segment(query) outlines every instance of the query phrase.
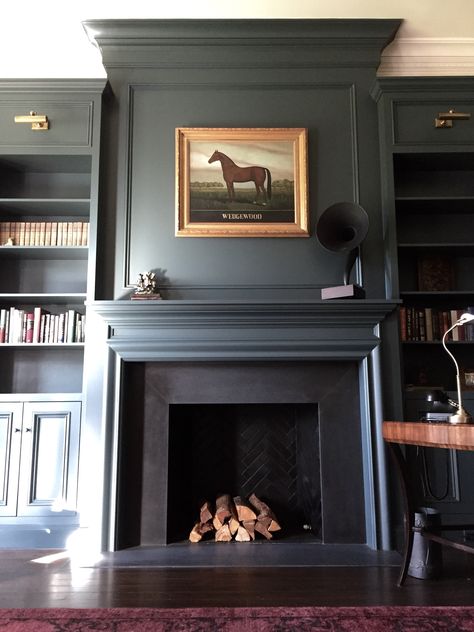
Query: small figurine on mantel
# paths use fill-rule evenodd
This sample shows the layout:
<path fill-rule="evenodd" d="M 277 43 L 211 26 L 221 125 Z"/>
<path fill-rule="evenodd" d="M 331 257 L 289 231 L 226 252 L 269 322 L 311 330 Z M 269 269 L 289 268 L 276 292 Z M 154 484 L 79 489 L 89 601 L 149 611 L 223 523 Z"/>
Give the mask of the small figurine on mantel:
<path fill-rule="evenodd" d="M 155 272 L 146 272 L 144 273 L 139 273 L 138 279 L 135 287 L 135 291 L 130 300 L 158 300 L 162 298 L 156 287 Z"/>

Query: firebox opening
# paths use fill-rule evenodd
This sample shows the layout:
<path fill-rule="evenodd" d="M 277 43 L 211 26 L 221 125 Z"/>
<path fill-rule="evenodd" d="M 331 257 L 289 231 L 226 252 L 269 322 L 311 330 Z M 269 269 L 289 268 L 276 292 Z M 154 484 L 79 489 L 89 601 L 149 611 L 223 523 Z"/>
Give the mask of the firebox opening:
<path fill-rule="evenodd" d="M 223 493 L 247 498 L 253 493 L 270 505 L 283 529 L 273 535 L 275 540 L 310 534 L 316 540 L 321 540 L 321 499 L 318 412 L 318 405 L 311 404 L 172 404 L 169 408 L 168 492 L 167 513 L 167 542 L 171 543 L 187 539 L 190 531 L 199 516 L 199 510 L 204 501 L 215 502 L 216 497 Z"/>
<path fill-rule="evenodd" d="M 196 520 L 200 501 L 217 492 L 245 495 L 254 492 L 264 500 L 274 502 L 274 511 L 285 526 L 264 548 L 281 549 L 277 542 L 297 533 L 297 540 L 321 542 L 325 544 L 358 544 L 366 542 L 365 509 L 358 366 L 355 362 L 282 362 L 125 362 L 122 375 L 123 385 L 118 461 L 117 512 L 115 548 L 154 547 L 186 541 Z M 252 454 L 252 474 L 242 465 Z M 311 525 L 312 531 L 302 535 L 304 524 Z"/>

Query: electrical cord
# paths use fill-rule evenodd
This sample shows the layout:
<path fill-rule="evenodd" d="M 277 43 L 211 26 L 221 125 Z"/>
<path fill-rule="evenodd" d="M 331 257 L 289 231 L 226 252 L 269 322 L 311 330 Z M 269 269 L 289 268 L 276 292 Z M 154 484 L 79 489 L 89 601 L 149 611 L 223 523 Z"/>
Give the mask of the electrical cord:
<path fill-rule="evenodd" d="M 442 501 L 449 495 L 449 450 L 445 448 L 444 453 L 446 457 L 446 484 L 444 492 L 440 495 L 434 493 L 430 478 L 426 456 L 426 451 L 424 447 L 419 447 L 422 464 L 421 481 L 424 497 L 430 497 L 437 501 Z"/>

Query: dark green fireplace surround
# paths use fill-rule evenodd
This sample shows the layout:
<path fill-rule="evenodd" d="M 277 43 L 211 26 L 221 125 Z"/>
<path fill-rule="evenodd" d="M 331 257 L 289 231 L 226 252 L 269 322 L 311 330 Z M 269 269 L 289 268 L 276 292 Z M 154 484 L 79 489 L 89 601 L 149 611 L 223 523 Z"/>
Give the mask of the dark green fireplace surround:
<path fill-rule="evenodd" d="M 334 410 L 323 419 L 322 454 L 331 460 L 348 459 L 347 473 L 358 472 L 355 528 L 340 529 L 333 509 L 322 520 L 332 525 L 327 542 L 366 542 L 370 548 L 390 548 L 384 452 L 380 434 L 382 395 L 380 339 L 382 324 L 395 308 L 397 302 L 385 300 L 384 253 L 376 105 L 370 94 L 383 48 L 394 38 L 399 20 L 219 20 L 123 21 L 87 21 L 85 28 L 101 50 L 109 82 L 103 125 L 101 198 L 96 300 L 90 304 L 86 358 L 89 367 L 84 449 L 101 436 L 99 461 L 104 471 L 103 481 L 92 489 L 86 475 L 81 480 L 82 497 L 90 502 L 83 526 L 90 527 L 102 549 L 120 546 L 124 491 L 127 487 L 119 457 L 121 437 L 130 435 L 129 417 L 139 410 L 145 434 L 150 431 L 156 446 L 161 444 L 140 404 L 129 394 L 142 370 L 165 381 L 163 369 L 168 363 L 187 371 L 190 363 L 210 367 L 216 364 L 279 367 L 300 365 L 332 366 L 353 379 L 347 391 L 355 393 L 349 424 Z M 308 129 L 310 237 L 303 238 L 175 238 L 175 131 L 176 127 L 303 127 Z M 328 206 L 343 200 L 363 205 L 370 218 L 369 233 L 362 246 L 358 277 L 366 289 L 367 300 L 321 302 L 320 288 L 341 283 L 345 261 L 338 254 L 325 251 L 314 236 L 317 219 Z M 139 304 L 127 300 L 139 272 L 155 270 L 164 300 Z M 150 498 L 144 495 L 133 503 L 145 526 L 142 544 L 149 543 L 154 509 L 149 507 Z M 335 470 L 329 470 L 333 481 L 327 490 L 343 489 L 343 496 L 350 497 L 351 480 L 334 480 Z M 309 402 L 318 406 L 326 396 L 316 388 Z M 154 471 L 148 454 L 144 460 L 145 473 Z M 146 476 L 140 491 L 154 487 Z M 338 401 L 328 384 L 331 402 Z M 291 398 L 307 403 L 304 394 Z M 129 532 L 140 533 L 136 522 Z M 347 449 L 355 438 L 356 450 Z M 160 488 L 166 477 L 161 470 Z M 159 544 L 167 539 L 161 532 Z"/>

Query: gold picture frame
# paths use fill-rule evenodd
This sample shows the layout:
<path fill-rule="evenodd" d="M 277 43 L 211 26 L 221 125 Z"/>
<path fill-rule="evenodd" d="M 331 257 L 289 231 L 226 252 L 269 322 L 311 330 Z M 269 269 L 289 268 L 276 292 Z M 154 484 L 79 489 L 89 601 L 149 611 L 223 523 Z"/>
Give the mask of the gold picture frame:
<path fill-rule="evenodd" d="M 307 130 L 303 128 L 187 128 L 176 128 L 176 236 L 184 237 L 309 237 L 308 198 Z"/>

